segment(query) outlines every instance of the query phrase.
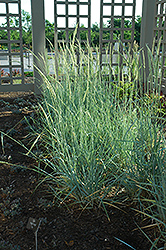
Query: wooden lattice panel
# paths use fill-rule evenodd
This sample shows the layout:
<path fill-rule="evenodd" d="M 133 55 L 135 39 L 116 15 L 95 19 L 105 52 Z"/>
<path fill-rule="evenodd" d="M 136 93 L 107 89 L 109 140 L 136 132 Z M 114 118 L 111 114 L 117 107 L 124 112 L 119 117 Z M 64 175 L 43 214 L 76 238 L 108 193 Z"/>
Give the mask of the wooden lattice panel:
<path fill-rule="evenodd" d="M 128 42 L 129 43 L 133 44 L 134 40 L 135 20 L 135 18 L 136 0 L 101 0 L 100 5 L 100 12 L 101 10 L 100 19 L 100 51 L 102 51 L 101 56 L 101 62 L 102 66 L 104 64 L 103 60 L 104 48 L 106 44 L 111 44 L 111 45 L 116 47 L 116 43 L 118 42 L 118 38 L 125 46 Z M 117 62 L 112 62 L 112 66 L 118 66 Z M 109 36 L 105 37 L 106 32 L 108 35 L 109 32 Z"/>
<path fill-rule="evenodd" d="M 160 51 L 162 52 L 163 58 L 162 78 L 162 90 L 165 94 L 166 92 L 166 0 L 156 0 L 156 10 L 155 19 L 154 36 L 156 44 L 156 46 L 158 45 L 160 38 L 161 40 L 161 46 Z"/>
<path fill-rule="evenodd" d="M 1 23 L 0 29 L 5 35 L 5 39 L 0 40 L 0 66 L 1 70 L 0 79 L 0 91 L 9 91 L 18 90 L 22 91 L 26 89 L 24 82 L 24 77 L 23 54 L 22 33 L 21 10 L 21 0 L 0 0 L 0 22 L 5 21 L 3 25 Z M 18 39 L 13 41 L 12 36 L 12 32 L 17 31 L 18 35 Z M 16 20 L 17 25 L 12 25 L 12 17 Z"/>
<path fill-rule="evenodd" d="M 90 43 L 91 37 L 91 0 L 65 0 L 57 1 L 55 0 L 54 4 L 55 6 L 55 43 L 64 41 L 62 42 L 68 43 L 72 37 L 73 31 L 75 30 L 75 26 L 78 25 L 77 34 L 77 38 L 82 42 L 86 42 L 87 40 L 86 41 L 87 37 Z M 85 31 L 87 32 L 86 37 L 86 39 L 81 39 L 81 31 Z M 82 25 L 83 23 L 84 27 Z"/>

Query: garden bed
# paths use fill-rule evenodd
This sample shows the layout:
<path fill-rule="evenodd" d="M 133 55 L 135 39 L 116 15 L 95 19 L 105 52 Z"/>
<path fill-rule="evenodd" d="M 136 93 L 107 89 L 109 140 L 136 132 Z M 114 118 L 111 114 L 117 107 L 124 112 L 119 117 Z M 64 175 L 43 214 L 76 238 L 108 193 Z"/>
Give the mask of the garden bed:
<path fill-rule="evenodd" d="M 27 229 L 27 223 L 29 218 L 42 219 L 42 222 L 38 232 L 38 249 L 42 250 L 51 249 L 63 250 L 67 249 L 76 250 L 101 250 L 110 249 L 127 250 L 132 248 L 122 243 L 122 241 L 138 250 L 146 250 L 150 249 L 151 244 L 138 228 L 137 224 L 141 227 L 150 226 L 154 222 L 150 219 L 143 220 L 141 216 L 132 211 L 129 206 L 119 206 L 120 210 L 110 206 L 107 210 L 110 220 L 109 221 L 104 211 L 96 209 L 81 211 L 74 206 L 69 211 L 65 207 L 59 208 L 54 204 L 53 197 L 48 197 L 44 184 L 35 190 L 37 184 L 38 176 L 35 172 L 10 166 L 6 164 L 0 164 L 0 169 L 1 173 L 0 178 L 0 249 L 20 249 L 22 250 L 35 249 L 35 239 L 33 231 Z M 35 114 L 34 107 L 37 103 L 33 93 L 15 93 L 5 94 L 0 93 L 0 130 L 6 133 L 18 141 L 20 141 L 27 145 L 30 139 L 27 137 L 29 129 L 23 117 L 26 117 L 30 122 L 30 117 L 34 117 Z M 27 167 L 31 167 L 36 163 L 34 160 L 23 155 L 24 151 L 22 147 L 9 138 L 4 137 L 4 154 L 1 144 L 0 151 L 0 160 L 7 160 L 11 163 L 21 165 Z M 156 237 L 156 228 L 148 227 L 145 231 L 153 242 Z"/>

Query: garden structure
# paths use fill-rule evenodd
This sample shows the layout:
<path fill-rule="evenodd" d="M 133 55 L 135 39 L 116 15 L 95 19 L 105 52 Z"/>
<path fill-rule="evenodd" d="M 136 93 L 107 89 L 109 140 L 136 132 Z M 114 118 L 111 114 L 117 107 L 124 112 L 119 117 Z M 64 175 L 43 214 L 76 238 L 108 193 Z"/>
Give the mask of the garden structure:
<path fill-rule="evenodd" d="M 6 68 L 9 70 L 9 74 L 2 77 L 0 76 L 0 92 L 9 91 L 23 91 L 33 90 L 36 94 L 39 90 L 38 87 L 42 79 L 38 71 L 34 67 L 34 84 L 25 84 L 24 77 L 24 73 L 22 39 L 21 12 L 21 0 L 17 0 L 13 1 L 9 0 L 0 0 L 0 3 L 6 5 L 6 10 L 4 13 L 0 13 L 0 17 L 6 17 L 7 19 L 6 27 L 0 27 L 1 30 L 7 31 L 8 39 L 0 41 L 0 45 L 6 44 L 8 49 L 7 51 L 0 51 L 0 56 L 7 56 L 9 63 L 8 65 L 1 65 L 1 69 Z M 109 43 L 113 47 L 117 41 L 117 32 L 122 43 L 126 45 L 129 41 L 133 47 L 134 37 L 134 22 L 135 16 L 136 0 L 130 0 L 128 1 L 124 0 L 118 1 L 114 0 L 110 1 L 102 0 L 100 2 L 100 53 L 100 60 L 101 66 L 105 63 L 103 59 L 103 55 L 105 52 L 104 46 Z M 80 1 L 76 0 L 71 1 L 67 0 L 59 0 L 54 2 L 55 20 L 55 49 L 58 49 L 57 45 L 60 41 L 58 35 L 60 31 L 65 31 L 65 37 L 63 38 L 63 42 L 68 42 L 70 38 L 70 34 L 75 30 L 71 25 L 74 19 L 77 26 L 77 37 L 80 41 L 80 31 L 87 31 L 87 37 L 90 44 L 91 38 L 90 28 L 91 24 L 91 0 Z M 164 76 L 165 64 L 166 38 L 166 28 L 165 15 L 166 1 L 162 0 L 144 0 L 143 3 L 141 37 L 141 47 L 146 47 L 146 43 L 151 49 L 154 38 L 157 45 L 161 36 L 161 50 L 163 54 L 163 69 L 162 90 L 165 94 L 165 80 Z M 33 29 L 33 53 L 36 55 L 44 55 L 45 51 L 45 30 L 44 23 L 45 19 L 44 14 L 44 0 L 31 0 Z M 13 29 L 19 30 L 19 39 L 16 41 L 12 41 L 10 35 Z M 18 20 L 18 27 L 10 27 L 10 17 L 15 16 Z M 12 57 L 16 55 L 20 57 L 20 64 L 14 65 L 12 63 Z M 11 45 L 11 44 L 16 43 L 20 46 L 20 51 L 11 51 Z M 44 70 L 42 65 L 36 57 L 34 57 L 34 64 L 42 70 Z M 117 29 L 114 25 L 114 21 L 115 17 L 119 19 L 121 23 L 121 27 Z M 111 19 L 110 27 L 106 28 L 103 24 L 107 19 Z M 20 74 L 16 76 L 13 73 L 12 68 L 18 68 Z M 110 34 L 109 39 L 104 39 L 104 32 L 108 31 Z M 125 28 L 125 20 L 129 20 L 131 24 L 130 27 Z M 87 13 L 81 13 L 81 6 L 86 6 Z M 15 6 L 18 5 L 18 10 L 12 13 L 12 6 Z M 87 21 L 84 27 L 80 26 L 81 20 Z M 105 14 L 105 9 L 110 9 L 110 14 Z M 117 62 L 110 61 L 112 66 L 116 66 Z M 58 21 L 59 17 L 62 21 L 60 27 L 58 25 Z M 14 83 L 16 79 L 20 79 L 19 85 Z M 73 8 L 75 9 L 74 13 L 70 12 Z M 122 47 L 121 45 L 120 51 L 122 51 Z M 9 84 L 5 84 L 6 80 Z"/>

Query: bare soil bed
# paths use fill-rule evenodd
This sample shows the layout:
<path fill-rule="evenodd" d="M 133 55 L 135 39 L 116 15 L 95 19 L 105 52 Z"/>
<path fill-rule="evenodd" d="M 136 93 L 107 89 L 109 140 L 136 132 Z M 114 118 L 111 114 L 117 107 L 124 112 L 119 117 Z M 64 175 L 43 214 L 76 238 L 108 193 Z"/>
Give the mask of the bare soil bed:
<path fill-rule="evenodd" d="M 138 228 L 136 223 L 141 227 L 152 224 L 151 219 L 144 219 L 130 209 L 130 206 L 126 207 L 121 207 L 125 212 L 119 210 L 112 207 L 107 208 L 110 218 L 109 222 L 104 211 L 95 210 L 82 212 L 74 208 L 68 208 L 54 206 L 53 197 L 48 197 L 45 185 L 35 189 L 37 184 L 38 176 L 35 172 L 15 167 L 0 163 L 0 249 L 20 249 L 22 250 L 35 249 L 35 236 L 33 230 L 27 228 L 27 224 L 30 217 L 42 220 L 38 233 L 38 250 L 52 249 L 61 250 L 103 250 L 110 249 L 125 250 L 132 249 L 115 238 L 117 238 L 127 243 L 137 250 L 146 250 L 150 249 L 150 243 Z M 29 134 L 29 128 L 23 117 L 29 118 L 34 115 L 34 107 L 38 103 L 33 93 L 0 93 L 0 130 L 6 133 L 13 138 L 28 145 L 29 141 L 28 132 Z M 11 163 L 21 165 L 27 167 L 31 167 L 36 164 L 34 160 L 24 156 L 25 150 L 17 143 L 7 137 L 3 138 L 4 148 L 0 142 L 0 161 L 7 161 Z M 148 228 L 144 230 L 152 240 L 156 239 L 156 228 Z"/>

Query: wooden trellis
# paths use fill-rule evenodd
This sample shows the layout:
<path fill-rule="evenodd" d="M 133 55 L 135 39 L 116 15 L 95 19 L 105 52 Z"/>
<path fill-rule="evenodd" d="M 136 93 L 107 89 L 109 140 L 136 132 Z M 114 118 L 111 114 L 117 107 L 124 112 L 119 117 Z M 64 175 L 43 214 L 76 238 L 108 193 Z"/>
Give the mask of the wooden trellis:
<path fill-rule="evenodd" d="M 21 12 L 21 0 L 0 0 L 0 4 L 5 6 L 5 8 L 0 8 L 0 18 L 6 18 L 6 26 L 1 25 L 0 29 L 6 32 L 7 36 L 7 40 L 0 40 L 0 45 L 7 47 L 7 51 L 0 50 L 0 57 L 8 57 L 8 64 L 4 64 L 1 62 L 0 68 L 7 70 L 9 75 L 0 74 L 0 91 L 20 91 L 35 90 L 36 94 L 38 90 L 37 84 L 41 84 L 42 80 L 36 69 L 34 71 L 34 84 L 24 84 L 24 74 L 22 37 Z M 104 65 L 103 55 L 105 52 L 105 44 L 111 44 L 112 47 L 116 47 L 117 39 L 117 34 L 124 45 L 128 43 L 133 44 L 134 38 L 134 32 L 136 0 L 100 0 L 100 41 L 101 61 L 101 65 Z M 91 39 L 91 0 L 54 0 L 55 12 L 55 45 L 62 41 L 68 43 L 70 39 L 71 35 L 75 28 L 74 24 L 78 24 L 77 37 L 80 41 L 82 31 L 86 31 L 90 43 Z M 147 44 L 151 47 L 154 36 L 157 44 L 161 35 L 162 38 L 161 42 L 163 54 L 163 87 L 166 87 L 166 82 L 165 78 L 166 72 L 166 19 L 166 0 L 143 0 L 143 10 L 141 34 L 141 47 L 143 47 Z M 43 54 L 45 50 L 44 11 L 44 0 L 31 0 L 32 12 L 33 47 L 33 51 L 36 55 Z M 17 30 L 19 34 L 19 39 L 15 41 L 11 39 L 11 32 Z M 13 27 L 10 24 L 10 17 L 16 17 L 18 21 L 18 26 Z M 17 51 L 12 51 L 12 43 L 18 44 L 20 49 Z M 13 69 L 19 69 L 20 75 L 13 76 Z M 13 60 L 14 56 L 19 57 L 19 62 L 15 65 Z M 17 6 L 17 12 L 12 12 L 12 5 Z M 115 19 L 120 21 L 120 27 L 115 26 Z M 111 66 L 118 66 L 116 61 L 112 61 Z M 109 18 L 109 28 L 107 23 L 107 27 L 103 25 Z M 109 37 L 105 38 L 104 34 L 109 32 Z M 126 25 L 126 20 L 128 20 L 131 26 Z M 60 37 L 62 30 L 63 32 L 63 37 Z M 86 27 L 81 27 L 82 22 Z"/>
<path fill-rule="evenodd" d="M 101 0 L 100 3 L 100 51 L 102 52 L 100 57 L 100 61 L 101 65 L 105 65 L 106 64 L 103 59 L 103 58 L 105 54 L 105 45 L 107 44 L 111 44 L 112 48 L 117 45 L 118 39 L 125 45 L 128 43 L 130 43 L 132 47 L 134 41 L 135 19 L 136 0 Z M 114 62 L 112 56 L 112 63 L 111 61 L 112 66 L 117 66 L 118 62 Z M 105 38 L 105 33 L 109 34 L 109 38 Z M 120 23 L 118 28 L 116 22 Z M 121 45 L 120 46 L 119 50 L 123 49 Z M 129 25 L 125 25 L 127 21 Z M 116 54 L 116 50 L 115 48 L 115 52 Z"/>
<path fill-rule="evenodd" d="M 162 74 L 160 80 L 159 78 L 159 83 L 161 80 L 161 89 L 164 94 L 166 94 L 166 66 L 165 68 L 166 62 L 166 12 L 166 0 L 144 0 L 143 3 L 142 23 L 141 26 L 141 35 L 140 44 L 143 49 L 144 47 L 146 63 L 148 66 L 148 61 L 146 45 L 150 48 L 152 48 L 152 45 L 155 40 L 156 49 L 161 38 L 160 56 L 164 58 L 163 59 L 161 71 Z M 148 77 L 149 71 L 149 67 L 146 67 L 146 74 Z"/>
<path fill-rule="evenodd" d="M 0 42 L 1 48 L 5 47 L 5 50 L 0 49 L 0 54 L 1 62 L 0 69 L 1 67 L 0 82 L 0 92 L 11 91 L 26 91 L 34 88 L 33 87 L 33 86 L 29 84 L 24 84 L 24 75 L 23 54 L 22 33 L 21 10 L 21 0 L 0 0 L 0 6 L 1 4 L 0 13 L 0 18 L 3 18 L 5 21 L 4 25 L 1 25 L 0 30 L 2 30 L 7 33 L 6 34 L 7 36 L 5 40 L 0 40 Z M 18 40 L 12 40 L 12 32 L 17 30 L 18 34 Z M 11 20 L 14 16 L 17 22 L 17 26 L 11 25 Z M 15 60 L 15 56 L 17 56 L 17 63 Z M 18 48 L 13 49 L 17 44 Z M 8 60 L 3 60 L 3 58 L 7 59 Z"/>
<path fill-rule="evenodd" d="M 156 10 L 155 17 L 154 34 L 154 38 L 157 46 L 161 38 L 161 46 L 160 50 L 162 53 L 163 58 L 162 73 L 162 90 L 165 94 L 166 92 L 166 0 L 156 0 L 156 6 L 155 10 Z"/>
<path fill-rule="evenodd" d="M 81 31 L 87 31 L 87 37 L 90 43 L 91 39 L 91 0 L 81 0 L 83 1 L 77 0 L 63 0 L 59 1 L 55 0 L 54 3 L 55 9 L 54 7 L 55 15 L 55 44 L 57 47 L 57 43 L 62 42 L 67 43 L 69 42 L 71 38 L 71 33 L 75 30 L 76 24 L 77 26 L 77 38 L 82 42 L 87 42 L 87 40 L 81 40 L 80 35 Z M 63 38 L 60 38 L 60 35 L 63 30 Z M 83 23 L 84 27 L 81 27 Z"/>

